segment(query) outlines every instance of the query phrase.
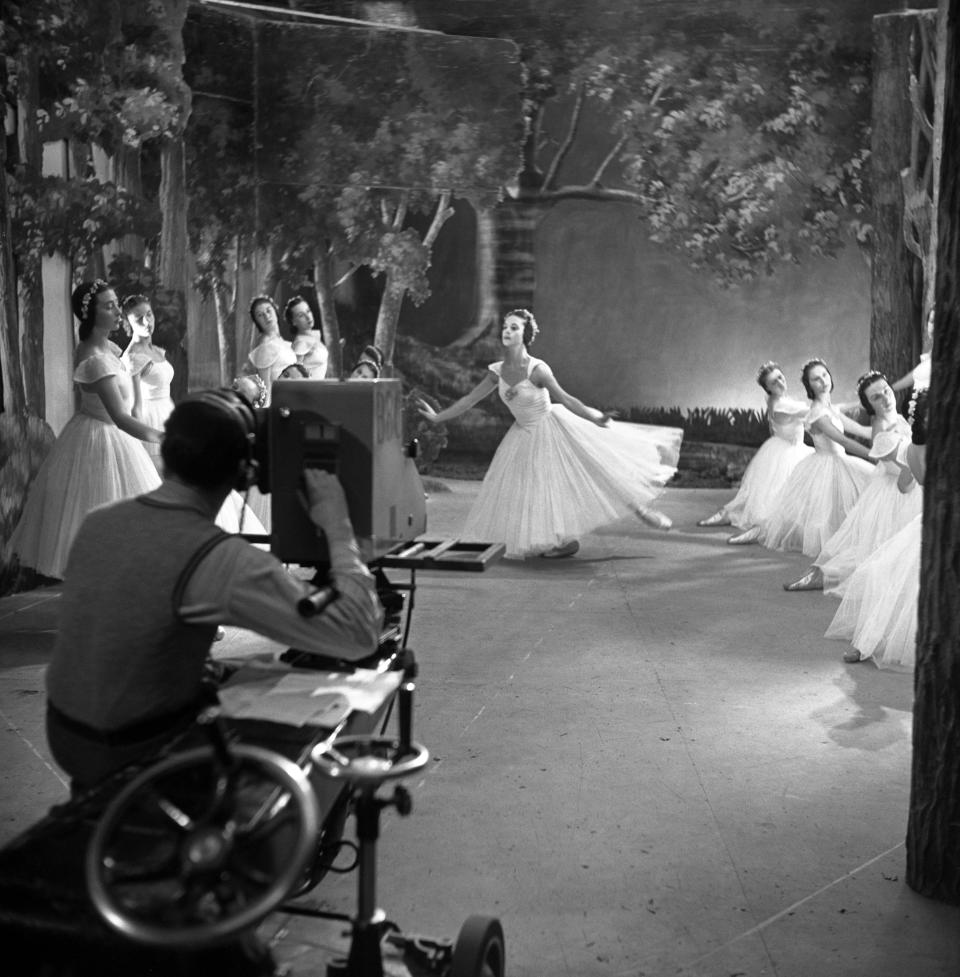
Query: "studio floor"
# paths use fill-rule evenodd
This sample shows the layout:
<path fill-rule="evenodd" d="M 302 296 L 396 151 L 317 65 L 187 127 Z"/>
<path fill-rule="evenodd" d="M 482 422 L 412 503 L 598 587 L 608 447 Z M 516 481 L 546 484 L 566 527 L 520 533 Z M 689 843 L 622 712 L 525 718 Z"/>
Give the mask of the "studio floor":
<path fill-rule="evenodd" d="M 912 677 L 841 662 L 845 645 L 822 638 L 837 604 L 819 593 L 785 593 L 780 585 L 806 570 L 805 557 L 724 544 L 728 531 L 695 526 L 731 495 L 723 490 L 670 489 L 660 506 L 676 523 L 667 534 L 628 520 L 583 539 L 580 553 L 566 561 L 503 561 L 482 572 L 418 572 L 410 642 L 420 663 L 414 735 L 432 751 L 429 767 L 409 782 L 415 809 L 410 817 L 385 816 L 380 848 L 379 903 L 405 931 L 452 937 L 471 913 L 497 915 L 505 927 L 508 977 L 960 977 L 960 909 L 927 900 L 906 887 L 904 840 L 909 799 Z M 64 779 L 49 757 L 43 734 L 43 672 L 54 638 L 58 590 L 53 587 L 0 599 L 0 713 L 8 744 L 0 755 L 0 844 L 10 839 L 67 796 Z M 456 536 L 479 483 L 449 480 L 433 483 L 428 503 L 429 537 Z M 315 893 L 331 908 L 352 911 L 355 882 L 348 876 L 327 878 Z M 263 928 L 278 941 L 310 947 L 309 922 L 276 915 Z M 259 638 L 232 629 L 216 654 L 231 656 L 271 647 Z M 318 974 L 299 953 L 293 973 Z"/>

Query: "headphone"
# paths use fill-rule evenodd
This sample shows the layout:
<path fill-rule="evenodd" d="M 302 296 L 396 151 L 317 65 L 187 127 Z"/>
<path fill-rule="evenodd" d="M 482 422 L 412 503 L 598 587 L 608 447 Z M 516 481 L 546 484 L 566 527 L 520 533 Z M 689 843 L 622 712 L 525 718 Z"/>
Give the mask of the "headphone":
<path fill-rule="evenodd" d="M 245 449 L 245 454 L 239 465 L 235 487 L 237 491 L 244 492 L 257 483 L 260 472 L 260 466 L 253 454 L 257 438 L 257 417 L 254 409 L 250 403 L 242 394 L 229 388 L 218 388 L 194 392 L 185 397 L 184 401 L 204 404 L 218 410 L 232 421 L 243 438 Z"/>

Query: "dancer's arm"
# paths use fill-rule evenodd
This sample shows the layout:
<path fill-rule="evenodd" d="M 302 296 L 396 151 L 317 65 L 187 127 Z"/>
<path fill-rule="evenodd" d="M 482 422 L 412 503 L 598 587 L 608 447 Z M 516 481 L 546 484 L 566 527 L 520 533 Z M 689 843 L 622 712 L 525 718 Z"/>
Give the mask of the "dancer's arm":
<path fill-rule="evenodd" d="M 162 440 L 163 433 L 140 421 L 127 412 L 114 375 L 109 375 L 89 385 L 83 384 L 85 389 L 92 389 L 99 397 L 107 413 L 116 426 L 128 434 L 142 441 L 158 443 Z"/>
<path fill-rule="evenodd" d="M 825 416 L 821 416 L 810 425 L 811 429 L 835 441 L 843 446 L 847 453 L 870 461 L 874 461 L 869 456 L 869 448 L 837 431 L 835 427 L 827 421 Z M 866 437 L 870 437 L 870 431 L 851 422 L 856 427 L 866 432 Z M 846 431 L 848 418 L 843 417 L 844 430 Z"/>
<path fill-rule="evenodd" d="M 607 426 L 613 416 L 586 405 L 577 398 L 567 393 L 556 380 L 552 372 L 546 364 L 541 363 L 536 365 L 531 374 L 531 379 L 534 384 L 547 389 L 553 402 L 561 404 L 573 413 L 602 427 Z"/>
<path fill-rule="evenodd" d="M 425 400 L 419 397 L 417 403 L 419 413 L 431 423 L 441 423 L 452 419 L 464 413 L 493 391 L 497 386 L 498 381 L 492 373 L 488 373 L 473 390 L 446 408 L 438 412 L 433 409 Z"/>

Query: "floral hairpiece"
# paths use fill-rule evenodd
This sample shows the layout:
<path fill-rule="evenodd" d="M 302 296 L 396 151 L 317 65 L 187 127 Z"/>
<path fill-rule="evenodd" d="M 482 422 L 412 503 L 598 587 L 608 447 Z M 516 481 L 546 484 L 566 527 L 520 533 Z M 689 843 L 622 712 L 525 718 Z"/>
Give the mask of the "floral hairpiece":
<path fill-rule="evenodd" d="M 266 406 L 267 394 L 267 387 L 264 381 L 260 375 L 256 373 L 242 375 L 234 379 L 232 385 L 234 391 L 239 392 L 239 385 L 242 380 L 250 380 L 254 382 L 258 389 L 258 396 L 252 403 L 253 407 L 257 408 Z"/>
<path fill-rule="evenodd" d="M 80 304 L 80 322 L 86 322 L 90 303 L 95 294 L 109 287 L 109 283 L 101 279 L 96 279 L 90 285 L 81 297 Z"/>
<path fill-rule="evenodd" d="M 908 405 L 907 416 L 908 421 L 911 427 L 913 427 L 914 423 L 918 397 L 921 391 L 915 387 L 912 392 Z"/>

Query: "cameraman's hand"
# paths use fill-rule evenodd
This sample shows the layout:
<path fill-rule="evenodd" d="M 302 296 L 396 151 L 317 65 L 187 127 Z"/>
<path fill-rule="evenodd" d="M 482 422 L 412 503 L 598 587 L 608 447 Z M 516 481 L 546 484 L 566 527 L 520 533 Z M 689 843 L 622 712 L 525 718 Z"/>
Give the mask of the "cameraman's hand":
<path fill-rule="evenodd" d="M 349 517 L 346 500 L 341 484 L 335 475 L 323 470 L 308 468 L 303 473 L 306 490 L 306 503 L 310 517 L 315 525 L 329 534 L 331 530 L 335 533 L 344 526 L 352 536 L 352 528 Z"/>

